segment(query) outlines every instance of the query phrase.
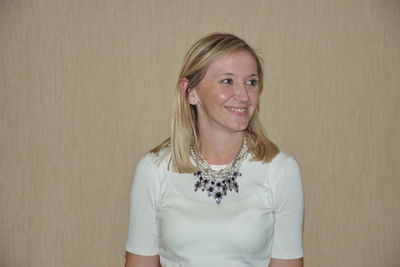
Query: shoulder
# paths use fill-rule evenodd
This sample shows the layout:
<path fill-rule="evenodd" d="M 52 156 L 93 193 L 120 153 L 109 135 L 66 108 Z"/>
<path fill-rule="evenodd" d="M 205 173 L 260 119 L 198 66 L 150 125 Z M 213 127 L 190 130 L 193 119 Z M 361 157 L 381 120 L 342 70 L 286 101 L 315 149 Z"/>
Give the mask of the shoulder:
<path fill-rule="evenodd" d="M 150 152 L 145 155 L 139 159 L 139 160 L 136 167 L 137 170 L 144 170 L 156 172 L 156 171 L 167 170 L 170 158 L 170 154 L 168 150 L 163 150 L 158 153 L 156 153 Z"/>
<path fill-rule="evenodd" d="M 148 153 L 140 158 L 136 166 L 133 178 L 132 194 L 140 197 L 146 195 L 152 196 L 151 199 L 156 199 L 159 191 L 160 191 L 160 185 L 162 178 L 164 175 L 164 169 L 159 162 L 159 156 L 154 153 Z"/>
<path fill-rule="evenodd" d="M 285 151 L 281 150 L 273 159 L 268 165 L 270 165 L 269 171 L 268 180 L 274 191 L 275 191 L 279 188 L 284 188 L 288 186 L 294 186 L 301 185 L 301 177 L 299 165 L 296 160 L 292 155 Z"/>
<path fill-rule="evenodd" d="M 141 157 L 137 163 L 136 168 L 137 172 L 139 170 L 152 170 L 156 168 L 155 159 L 153 153 L 149 153 Z"/>
<path fill-rule="evenodd" d="M 244 164 L 252 166 L 250 167 L 253 168 L 257 168 L 257 169 L 266 171 L 269 175 L 275 175 L 281 171 L 281 170 L 288 169 L 298 169 L 299 167 L 297 162 L 295 158 L 289 153 L 283 150 L 280 150 L 280 151 L 271 161 L 266 163 L 258 160 L 254 160 L 252 159 L 252 155 L 249 156 L 249 160 Z"/>
<path fill-rule="evenodd" d="M 289 153 L 283 150 L 280 150 L 280 151 L 271 161 L 266 163 L 258 160 L 252 160 L 252 155 L 248 157 L 251 159 L 247 162 L 255 166 L 253 167 L 258 166 L 262 168 L 267 169 L 269 173 L 274 173 L 280 170 L 287 168 L 298 168 L 298 164 L 295 158 Z"/>
<path fill-rule="evenodd" d="M 296 160 L 292 155 L 287 152 L 283 150 L 282 150 L 272 159 L 273 160 L 269 163 L 271 167 L 275 172 L 279 172 L 283 170 L 291 170 L 295 169 L 295 170 L 299 169 L 299 166 Z"/>

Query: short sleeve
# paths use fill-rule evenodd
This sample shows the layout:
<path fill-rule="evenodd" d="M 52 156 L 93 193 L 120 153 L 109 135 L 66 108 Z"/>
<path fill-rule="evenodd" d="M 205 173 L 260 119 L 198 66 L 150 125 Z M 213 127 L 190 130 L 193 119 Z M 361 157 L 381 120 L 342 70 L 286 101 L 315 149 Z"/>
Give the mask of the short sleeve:
<path fill-rule="evenodd" d="M 277 162 L 276 169 L 276 175 L 273 179 L 272 190 L 274 194 L 275 210 L 275 220 L 273 245 L 271 255 L 272 258 L 287 259 L 294 259 L 303 257 L 302 236 L 303 212 L 304 208 L 303 197 L 303 191 L 299 167 L 294 158 L 286 154 Z"/>
<path fill-rule="evenodd" d="M 131 195 L 129 221 L 128 239 L 126 246 L 126 251 L 140 255 L 149 256 L 158 254 L 158 239 L 157 222 L 156 218 L 157 214 L 157 207 L 159 192 L 159 185 L 156 166 L 149 155 L 147 155 L 138 162 L 133 180 Z"/>

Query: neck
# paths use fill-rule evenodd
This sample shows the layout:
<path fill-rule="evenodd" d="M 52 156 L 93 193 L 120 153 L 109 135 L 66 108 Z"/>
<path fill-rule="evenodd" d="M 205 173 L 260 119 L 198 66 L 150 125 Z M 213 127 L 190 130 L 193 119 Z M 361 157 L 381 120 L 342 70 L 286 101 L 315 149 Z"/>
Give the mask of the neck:
<path fill-rule="evenodd" d="M 234 159 L 240 148 L 243 141 L 244 132 L 238 132 L 230 134 L 218 134 L 208 135 L 200 133 L 200 152 L 202 156 L 208 163 L 218 165 L 231 163 L 230 162 Z"/>

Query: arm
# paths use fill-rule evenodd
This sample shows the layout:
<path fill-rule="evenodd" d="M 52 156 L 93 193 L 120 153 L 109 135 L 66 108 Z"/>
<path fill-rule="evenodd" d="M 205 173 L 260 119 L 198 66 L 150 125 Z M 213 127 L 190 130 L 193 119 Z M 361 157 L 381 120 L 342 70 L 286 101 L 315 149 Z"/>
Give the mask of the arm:
<path fill-rule="evenodd" d="M 150 256 L 143 256 L 127 252 L 126 253 L 125 259 L 126 259 L 125 267 L 159 267 L 159 257 L 158 255 Z"/>
<path fill-rule="evenodd" d="M 159 267 L 158 243 L 157 222 L 156 223 L 157 211 L 157 204 L 159 195 L 158 176 L 156 170 L 156 166 L 153 165 L 152 159 L 148 156 L 142 158 L 137 165 L 132 186 L 129 221 L 128 238 L 126 246 L 126 262 L 125 267 Z"/>
<path fill-rule="evenodd" d="M 280 163 L 272 184 L 274 194 L 275 206 L 275 224 L 274 228 L 275 232 L 270 264 L 270 267 L 303 267 L 302 233 L 303 211 L 303 194 L 300 171 L 297 162 L 291 156 Z"/>
<path fill-rule="evenodd" d="M 303 258 L 295 259 L 289 259 L 291 260 L 283 259 L 279 259 L 271 258 L 270 264 L 269 267 L 303 267 Z"/>

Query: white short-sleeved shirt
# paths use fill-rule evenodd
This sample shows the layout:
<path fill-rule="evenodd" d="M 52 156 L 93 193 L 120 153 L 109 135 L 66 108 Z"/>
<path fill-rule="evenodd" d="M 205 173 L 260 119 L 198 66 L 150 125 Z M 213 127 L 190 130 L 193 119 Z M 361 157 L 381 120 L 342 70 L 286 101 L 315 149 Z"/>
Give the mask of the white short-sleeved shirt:
<path fill-rule="evenodd" d="M 156 155 L 149 154 L 142 158 L 137 165 L 132 188 L 130 215 L 128 239 L 126 249 L 129 252 L 141 255 L 159 255 L 161 265 L 167 267 L 181 266 L 186 267 L 222 266 L 239 267 L 247 266 L 262 267 L 268 266 L 270 258 L 293 259 L 303 257 L 302 241 L 303 193 L 299 168 L 294 158 L 285 152 L 280 152 L 270 163 L 263 163 L 246 159 L 240 168 L 242 176 L 238 178 L 239 192 L 229 191 L 220 204 L 216 204 L 215 200 L 200 190 L 194 193 L 194 185 L 197 179 L 193 174 L 180 174 L 167 170 L 167 159 L 159 163 Z"/>

